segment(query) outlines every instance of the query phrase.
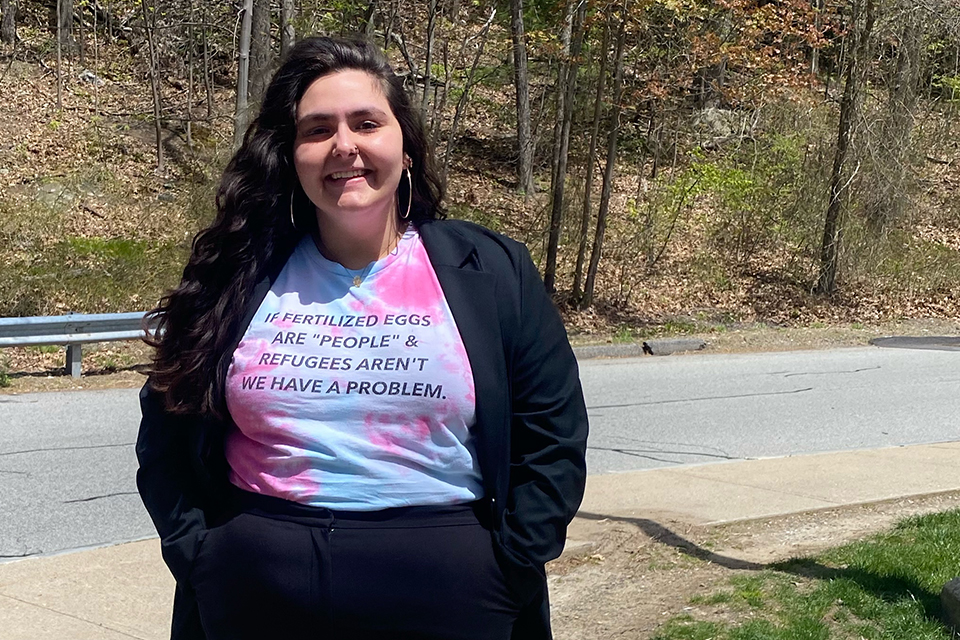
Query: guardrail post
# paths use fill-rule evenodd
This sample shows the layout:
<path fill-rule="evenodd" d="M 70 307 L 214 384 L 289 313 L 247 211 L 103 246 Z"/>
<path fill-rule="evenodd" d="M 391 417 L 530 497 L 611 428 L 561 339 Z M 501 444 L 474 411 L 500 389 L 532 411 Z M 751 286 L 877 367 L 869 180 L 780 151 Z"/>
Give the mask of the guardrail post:
<path fill-rule="evenodd" d="M 67 345 L 66 358 L 66 363 L 65 367 L 68 373 L 74 378 L 81 378 L 82 349 L 82 345 L 81 343 Z"/>
<path fill-rule="evenodd" d="M 144 339 L 144 311 L 112 314 L 69 314 L 61 316 L 19 317 L 0 317 L 0 348 L 51 345 L 66 346 L 65 371 L 76 379 L 81 377 L 82 344 L 89 343 Z"/>

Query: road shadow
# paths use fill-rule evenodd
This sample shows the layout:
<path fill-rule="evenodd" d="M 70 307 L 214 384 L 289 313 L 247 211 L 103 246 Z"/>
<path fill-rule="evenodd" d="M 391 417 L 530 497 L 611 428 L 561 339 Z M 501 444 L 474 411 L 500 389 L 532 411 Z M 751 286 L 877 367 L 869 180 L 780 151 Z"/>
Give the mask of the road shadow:
<path fill-rule="evenodd" d="M 667 527 L 653 520 L 642 518 L 638 518 L 589 513 L 581 511 L 576 517 L 595 521 L 608 520 L 627 523 L 637 527 L 652 539 L 666 546 L 673 547 L 686 555 L 718 565 L 728 569 L 739 570 L 751 570 L 756 571 L 766 569 L 767 565 L 735 558 L 713 552 L 700 546 Z"/>
<path fill-rule="evenodd" d="M 596 521 L 606 520 L 626 523 L 636 527 L 656 542 L 675 549 L 683 554 L 730 570 L 749 571 L 773 571 L 819 581 L 845 580 L 855 583 L 863 592 L 868 593 L 883 601 L 891 604 L 916 602 L 921 607 L 925 618 L 940 625 L 945 625 L 939 593 L 933 593 L 912 579 L 900 576 L 881 575 L 858 567 L 829 567 L 812 558 L 798 558 L 768 563 L 759 563 L 717 553 L 701 546 L 666 526 L 651 519 L 600 514 L 580 511 L 576 517 Z"/>

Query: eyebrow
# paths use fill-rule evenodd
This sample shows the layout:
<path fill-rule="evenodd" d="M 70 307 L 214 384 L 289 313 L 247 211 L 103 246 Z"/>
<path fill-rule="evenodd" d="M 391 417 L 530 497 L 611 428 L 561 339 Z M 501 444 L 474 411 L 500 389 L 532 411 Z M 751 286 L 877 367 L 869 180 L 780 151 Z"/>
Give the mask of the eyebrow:
<path fill-rule="evenodd" d="M 359 117 L 383 117 L 387 113 L 377 108 L 372 107 L 368 108 L 364 108 L 346 113 L 347 117 L 351 119 Z M 315 112 L 304 116 L 297 121 L 297 127 L 305 122 L 322 121 L 327 121 L 337 118 L 334 114 Z"/>

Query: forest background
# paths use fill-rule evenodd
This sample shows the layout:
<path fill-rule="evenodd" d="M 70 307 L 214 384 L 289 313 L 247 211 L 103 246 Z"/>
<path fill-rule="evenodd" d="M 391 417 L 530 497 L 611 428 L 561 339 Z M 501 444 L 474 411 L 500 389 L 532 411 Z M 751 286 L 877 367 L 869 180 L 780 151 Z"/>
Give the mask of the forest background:
<path fill-rule="evenodd" d="M 722 331 L 744 325 L 798 326 L 877 323 L 903 318 L 960 319 L 960 145 L 960 3 L 956 0 L 557 0 L 234 0 L 1 0 L 0 10 L 0 317 L 147 310 L 177 281 L 195 232 L 210 222 L 220 172 L 254 114 L 265 83 L 290 45 L 303 35 L 363 33 L 384 47 L 424 114 L 446 185 L 449 215 L 476 221 L 528 244 L 572 332 L 629 338 L 656 332 Z"/>

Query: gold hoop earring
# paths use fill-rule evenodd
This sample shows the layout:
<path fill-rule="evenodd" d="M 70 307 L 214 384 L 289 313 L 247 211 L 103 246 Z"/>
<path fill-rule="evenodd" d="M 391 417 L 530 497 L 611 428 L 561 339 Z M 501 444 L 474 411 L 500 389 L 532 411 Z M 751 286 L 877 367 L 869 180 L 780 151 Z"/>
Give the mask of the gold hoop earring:
<path fill-rule="evenodd" d="M 410 215 L 412 204 L 413 194 L 413 190 L 412 179 L 409 167 L 405 167 L 404 172 L 408 182 L 409 187 L 408 202 L 405 214 L 400 216 L 402 219 L 407 220 Z"/>
<path fill-rule="evenodd" d="M 291 192 L 289 209 L 290 219 L 291 225 L 294 231 L 298 230 L 295 222 L 294 213 L 294 191 Z"/>

